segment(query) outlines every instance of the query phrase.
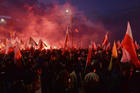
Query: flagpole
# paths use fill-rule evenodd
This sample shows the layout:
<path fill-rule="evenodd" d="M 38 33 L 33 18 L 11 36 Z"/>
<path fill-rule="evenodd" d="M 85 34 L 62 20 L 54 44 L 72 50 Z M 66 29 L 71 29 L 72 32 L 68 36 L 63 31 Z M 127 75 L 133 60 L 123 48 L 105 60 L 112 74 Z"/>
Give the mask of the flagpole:
<path fill-rule="evenodd" d="M 108 71 L 111 71 L 112 67 L 112 63 L 113 57 L 111 55 L 111 59 L 109 64 Z"/>

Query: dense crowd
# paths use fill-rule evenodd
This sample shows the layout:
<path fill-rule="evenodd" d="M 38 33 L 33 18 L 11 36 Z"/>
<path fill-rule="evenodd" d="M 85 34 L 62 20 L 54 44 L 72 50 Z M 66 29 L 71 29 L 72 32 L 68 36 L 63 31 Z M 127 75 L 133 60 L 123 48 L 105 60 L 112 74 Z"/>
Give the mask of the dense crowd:
<path fill-rule="evenodd" d="M 63 49 L 56 49 L 44 50 L 40 51 L 40 50 L 31 49 L 29 50 L 22 50 L 20 51 L 22 55 L 21 59 L 15 61 L 14 56 L 14 51 L 9 54 L 5 54 L 1 53 L 0 56 L 0 93 L 140 93 L 139 88 L 140 88 L 138 84 L 139 84 L 140 73 L 138 73 L 138 69 L 137 69 L 129 62 L 121 63 L 120 60 L 122 55 L 122 51 L 118 49 L 118 58 L 116 58 L 112 59 L 112 65 L 110 70 L 108 69 L 109 67 L 111 56 L 111 49 L 109 50 L 98 49 L 96 50 L 92 50 L 91 63 L 87 65 L 87 61 L 88 49 L 74 49 L 70 51 L 65 51 L 63 54 Z M 139 50 L 136 52 L 139 53 Z"/>

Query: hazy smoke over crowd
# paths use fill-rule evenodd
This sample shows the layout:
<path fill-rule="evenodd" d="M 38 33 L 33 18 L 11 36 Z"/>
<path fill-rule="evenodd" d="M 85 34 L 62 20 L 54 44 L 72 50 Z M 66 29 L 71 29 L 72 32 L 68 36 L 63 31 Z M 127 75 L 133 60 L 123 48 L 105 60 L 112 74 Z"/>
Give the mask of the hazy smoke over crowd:
<path fill-rule="evenodd" d="M 0 18 L 5 18 L 6 22 L 6 24 L 0 24 L 0 38 L 2 39 L 9 38 L 11 37 L 11 33 L 15 33 L 15 37 L 18 37 L 19 39 L 26 40 L 30 37 L 32 37 L 37 41 L 40 39 L 47 41 L 50 45 L 61 46 L 63 45 L 65 37 L 66 31 L 67 26 L 70 25 L 71 21 L 71 17 L 70 14 L 66 13 L 66 9 L 68 9 L 71 13 L 72 11 L 73 22 L 74 28 L 79 30 L 79 32 L 74 32 L 74 43 L 76 46 L 80 42 L 82 43 L 82 47 L 87 47 L 90 42 L 90 41 L 101 42 L 104 36 L 107 31 L 101 22 L 93 22 L 88 19 L 84 14 L 82 11 L 78 11 L 78 9 L 74 6 L 70 5 L 69 3 L 61 4 L 52 4 L 46 5 L 41 3 L 36 0 L 2 0 L 0 3 Z"/>

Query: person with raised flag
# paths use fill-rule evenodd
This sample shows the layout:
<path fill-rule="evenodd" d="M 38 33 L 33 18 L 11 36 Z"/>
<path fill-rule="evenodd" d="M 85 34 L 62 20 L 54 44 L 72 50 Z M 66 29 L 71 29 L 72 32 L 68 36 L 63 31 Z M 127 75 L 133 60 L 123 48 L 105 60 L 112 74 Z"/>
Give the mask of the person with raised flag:
<path fill-rule="evenodd" d="M 112 50 L 112 54 L 110 62 L 108 69 L 110 72 L 112 68 L 112 64 L 113 58 L 118 58 L 118 55 L 116 45 L 115 40 L 113 46 Z"/>
<path fill-rule="evenodd" d="M 69 39 L 70 41 L 69 36 L 69 30 L 67 26 L 67 28 L 66 35 L 64 44 L 64 48 L 62 54 L 64 54 L 66 50 L 68 50 L 69 47 L 68 44 Z"/>
<path fill-rule="evenodd" d="M 114 40 L 112 51 L 111 58 L 108 68 L 108 75 L 109 73 L 108 82 L 109 83 L 108 87 L 110 87 L 107 93 L 121 93 L 120 90 L 120 72 L 119 63 L 118 56 L 119 58 L 118 53 L 115 41 Z"/>
<path fill-rule="evenodd" d="M 87 71 L 87 67 L 90 67 L 91 65 L 92 52 L 92 46 L 90 44 L 87 57 L 85 68 L 85 74 Z"/>
<path fill-rule="evenodd" d="M 128 51 L 124 48 L 122 48 L 122 57 L 120 61 L 121 62 L 120 65 L 121 79 L 121 83 L 120 81 L 121 85 L 120 83 L 121 87 L 121 91 L 124 91 L 121 93 L 129 93 L 130 89 L 129 91 L 129 84 L 128 86 L 129 81 L 132 76 L 134 72 L 134 68 L 133 65 L 131 65 L 130 61 L 131 63 L 131 57 Z"/>
<path fill-rule="evenodd" d="M 140 67 L 140 63 L 136 53 L 135 48 L 133 41 L 132 31 L 130 25 L 130 24 L 128 21 L 127 30 L 125 36 L 122 42 L 121 43 L 121 47 L 125 49 L 129 54 L 130 56 L 130 60 L 131 64 L 132 64 L 136 67 Z"/>

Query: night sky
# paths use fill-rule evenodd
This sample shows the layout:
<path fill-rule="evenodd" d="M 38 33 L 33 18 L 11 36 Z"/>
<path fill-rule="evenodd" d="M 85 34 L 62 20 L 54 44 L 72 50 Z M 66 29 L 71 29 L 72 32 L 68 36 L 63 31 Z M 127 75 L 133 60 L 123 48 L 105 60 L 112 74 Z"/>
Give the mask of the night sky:
<path fill-rule="evenodd" d="M 58 3 L 62 4 L 66 2 L 68 2 L 75 6 L 81 11 L 83 11 L 86 16 L 90 19 L 95 22 L 98 21 L 102 22 L 104 24 L 105 28 L 109 30 L 113 36 L 113 37 L 110 36 L 110 38 L 114 38 L 117 40 L 122 40 L 123 35 L 124 36 L 126 29 L 127 21 L 130 21 L 133 33 L 133 38 L 137 40 L 139 43 L 140 37 L 140 26 L 139 28 L 140 20 L 140 0 L 40 0 L 40 2 L 43 2 L 47 4 L 52 3 Z M 115 34 L 117 35 L 114 35 Z"/>

